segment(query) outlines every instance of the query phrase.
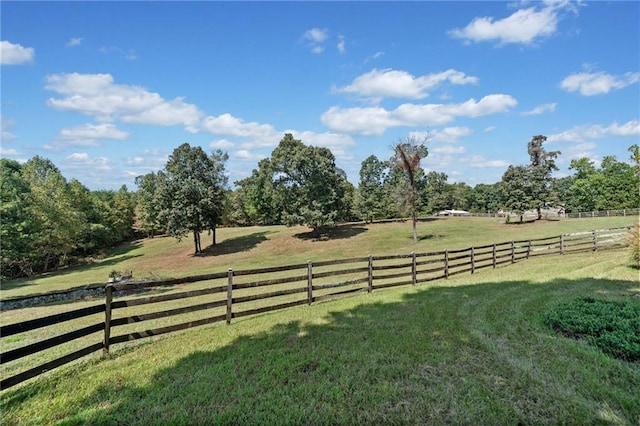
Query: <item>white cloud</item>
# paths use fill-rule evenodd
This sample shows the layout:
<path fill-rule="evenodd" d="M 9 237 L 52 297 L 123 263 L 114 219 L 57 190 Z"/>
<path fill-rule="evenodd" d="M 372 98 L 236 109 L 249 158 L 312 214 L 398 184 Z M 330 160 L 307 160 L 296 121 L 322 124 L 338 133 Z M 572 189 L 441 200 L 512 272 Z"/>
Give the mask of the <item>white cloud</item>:
<path fill-rule="evenodd" d="M 118 129 L 112 124 L 103 123 L 95 125 L 89 123 L 82 126 L 78 126 L 70 128 L 63 128 L 51 145 L 45 145 L 44 148 L 48 150 L 58 150 L 73 146 L 99 146 L 99 139 L 104 139 L 123 140 L 129 137 L 129 133 Z"/>
<path fill-rule="evenodd" d="M 1 113 L 0 115 L 0 126 L 1 132 L 0 141 L 5 143 L 16 139 L 16 136 L 9 131 L 9 127 L 10 128 L 14 125 L 14 121 L 10 119 L 6 119 Z"/>
<path fill-rule="evenodd" d="M 551 135 L 547 139 L 548 142 L 584 142 L 593 139 L 598 139 L 606 137 L 640 137 L 640 120 L 632 120 L 621 125 L 615 122 L 605 127 L 601 125 L 591 125 L 577 126 L 563 132 Z"/>
<path fill-rule="evenodd" d="M 325 49 L 323 44 L 329 37 L 329 32 L 327 29 L 313 28 L 304 33 L 302 38 L 307 42 L 307 46 L 311 49 L 312 52 L 317 54 L 322 53 Z"/>
<path fill-rule="evenodd" d="M 496 127 L 498 126 L 492 126 L 494 125 L 490 126 L 489 126 L 484 129 L 483 132 L 490 132 L 498 128 Z"/>
<path fill-rule="evenodd" d="M 538 115 L 542 114 L 546 112 L 554 112 L 556 108 L 556 103 L 546 103 L 548 104 L 543 104 L 538 106 L 533 109 L 532 110 L 521 113 L 521 115 Z"/>
<path fill-rule="evenodd" d="M 462 146 L 457 146 L 445 145 L 447 146 L 443 146 L 435 147 L 429 150 L 430 154 L 432 153 L 443 154 L 461 154 L 466 152 L 466 149 Z"/>
<path fill-rule="evenodd" d="M 474 168 L 507 168 L 510 163 L 502 160 L 490 160 L 481 155 L 475 155 L 468 158 L 462 159 L 463 162 L 467 163 L 469 167 Z"/>
<path fill-rule="evenodd" d="M 129 176 L 133 176 L 133 177 L 145 174 L 149 172 L 156 172 L 164 168 L 165 165 L 168 160 L 168 154 L 163 151 L 155 149 L 148 149 L 150 150 L 145 150 L 141 153 L 133 157 L 128 157 L 124 159 L 124 165 L 130 168 L 125 173 Z"/>
<path fill-rule="evenodd" d="M 365 57 L 364 63 L 367 63 L 371 61 L 379 58 L 385 54 L 386 53 L 382 51 L 378 51 L 372 55 L 366 58 Z"/>
<path fill-rule="evenodd" d="M 118 129 L 112 124 L 103 123 L 95 125 L 88 123 L 84 125 L 70 128 L 61 129 L 59 137 L 67 139 L 108 139 L 125 140 L 129 135 L 129 133 Z"/>
<path fill-rule="evenodd" d="M 473 134 L 473 130 L 467 127 L 446 127 L 446 128 L 432 132 L 431 136 L 433 141 L 441 141 L 449 143 L 453 143 L 457 142 L 459 138 L 467 136 Z"/>
<path fill-rule="evenodd" d="M 209 144 L 210 149 L 211 148 L 218 149 L 223 149 L 221 150 L 232 148 L 236 145 L 232 142 L 225 139 L 219 139 L 221 140 L 214 141 Z"/>
<path fill-rule="evenodd" d="M 569 2 L 546 2 L 543 8 L 532 7 L 518 10 L 508 17 L 501 19 L 496 19 L 492 17 L 477 17 L 464 28 L 456 28 L 448 32 L 451 37 L 465 40 L 467 43 L 472 42 L 497 41 L 500 46 L 511 43 L 531 44 L 538 40 L 550 37 L 556 33 L 561 9 L 577 10 Z"/>
<path fill-rule="evenodd" d="M 81 45 L 83 38 L 71 38 L 66 44 L 65 46 L 68 47 L 75 47 Z"/>
<path fill-rule="evenodd" d="M 90 170 L 96 172 L 110 172 L 113 168 L 109 159 L 105 157 L 98 157 L 94 158 L 90 157 L 88 153 L 72 153 L 64 159 L 65 168 L 76 171 L 83 170 Z"/>
<path fill-rule="evenodd" d="M 345 41 L 344 36 L 340 35 L 339 37 L 339 41 L 337 45 L 338 52 L 343 55 L 346 51 Z"/>
<path fill-rule="evenodd" d="M 437 86 L 446 82 L 457 85 L 470 84 L 474 84 L 478 82 L 478 78 L 466 75 L 462 72 L 452 69 L 447 70 L 439 73 L 433 73 L 418 77 L 404 71 L 388 69 L 380 70 L 374 69 L 369 72 L 356 77 L 350 85 L 337 89 L 340 92 L 371 98 L 394 97 L 417 99 L 421 99 L 428 96 L 427 91 Z"/>
<path fill-rule="evenodd" d="M 265 155 L 260 154 L 252 152 L 248 150 L 237 150 L 231 154 L 231 158 L 235 160 L 253 162 L 257 162 L 265 158 Z"/>
<path fill-rule="evenodd" d="M 381 107 L 351 108 L 330 107 L 321 117 L 323 123 L 332 130 L 351 134 L 372 135 L 381 135 L 388 127 L 411 126 L 429 126 L 446 124 L 461 116 L 473 118 L 500 112 L 504 112 L 518 104 L 517 100 L 510 95 L 500 94 L 492 94 L 484 97 L 478 101 L 472 98 L 462 104 L 402 104 L 394 110 L 387 110 Z"/>
<path fill-rule="evenodd" d="M 32 62 L 35 56 L 35 52 L 33 48 L 29 47 L 24 47 L 19 44 L 14 44 L 8 41 L 0 41 L 0 65 L 18 65 L 30 63 Z"/>
<path fill-rule="evenodd" d="M 21 153 L 15 149 L 11 148 L 7 148 L 3 146 L 0 146 L 0 155 L 5 156 L 14 156 L 21 155 Z"/>
<path fill-rule="evenodd" d="M 329 148 L 337 159 L 345 161 L 349 161 L 354 159 L 353 155 L 347 150 L 351 147 L 355 145 L 355 141 L 348 135 L 328 132 L 320 133 L 309 131 L 286 130 L 284 133 L 291 133 L 296 139 L 300 139 L 307 145 Z M 278 141 L 283 137 L 280 134 Z"/>
<path fill-rule="evenodd" d="M 113 78 L 110 74 L 84 74 L 73 73 L 48 75 L 46 79 L 46 89 L 62 94 L 62 98 L 49 98 L 47 104 L 55 109 L 78 112 L 92 117 L 101 122 L 120 121 L 130 123 L 168 126 L 175 125 L 183 125 L 187 130 L 194 131 L 202 114 L 195 105 L 187 103 L 180 97 L 167 101 L 157 93 L 151 92 L 141 87 L 114 83 Z"/>
<path fill-rule="evenodd" d="M 321 43 L 328 39 L 329 33 L 327 29 L 313 28 L 306 31 L 303 36 L 306 39 L 316 43 Z"/>
<path fill-rule="evenodd" d="M 270 139 L 277 133 L 271 124 L 263 124 L 255 122 L 247 122 L 228 113 L 217 116 L 209 116 L 201 121 L 200 129 L 216 135 L 229 135 L 238 137 L 242 137 L 260 140 L 261 139 Z"/>
<path fill-rule="evenodd" d="M 578 91 L 585 96 L 591 96 L 601 94 L 605 94 L 615 89 L 620 89 L 636 83 L 640 80 L 640 72 L 628 72 L 621 76 L 616 76 L 603 72 L 591 73 L 586 72 L 582 73 L 576 73 L 567 77 L 560 83 L 560 87 L 564 90 L 570 92 Z"/>

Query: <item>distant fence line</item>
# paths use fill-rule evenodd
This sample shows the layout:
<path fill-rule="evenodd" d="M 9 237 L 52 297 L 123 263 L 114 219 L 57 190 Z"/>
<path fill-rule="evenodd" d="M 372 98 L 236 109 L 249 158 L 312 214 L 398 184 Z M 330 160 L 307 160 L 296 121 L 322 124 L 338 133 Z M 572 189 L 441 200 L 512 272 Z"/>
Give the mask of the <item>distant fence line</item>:
<path fill-rule="evenodd" d="M 618 248 L 626 245 L 624 237 L 629 227 L 621 227 L 566 234 L 544 238 L 505 242 L 454 250 L 446 250 L 434 252 L 361 257 L 237 271 L 230 269 L 226 272 L 140 283 L 112 283 L 106 285 L 103 303 L 0 327 L 0 336 L 2 340 L 34 330 L 99 314 L 104 315 L 104 320 L 94 323 L 20 347 L 0 353 L 0 364 L 5 364 L 99 332 L 101 339 L 77 350 L 78 341 L 72 352 L 0 380 L 0 389 L 5 389 L 99 350 L 106 354 L 112 345 L 222 321 L 228 324 L 234 319 L 316 302 L 349 294 L 405 285 L 414 285 L 465 273 L 473 273 L 484 268 L 494 268 L 534 256 L 551 255 Z M 132 291 L 166 291 L 166 293 L 114 301 L 114 296 Z M 168 292 L 167 287 L 206 282 L 206 287 L 186 291 Z M 157 322 L 178 315 L 192 315 L 197 312 L 202 316 L 164 325 Z M 143 306 L 171 302 L 171 309 L 154 310 Z M 144 330 L 135 328 L 137 323 L 156 320 L 155 325 Z M 186 299 L 195 299 L 195 304 L 180 306 Z M 126 331 L 115 334 L 122 326 Z"/>

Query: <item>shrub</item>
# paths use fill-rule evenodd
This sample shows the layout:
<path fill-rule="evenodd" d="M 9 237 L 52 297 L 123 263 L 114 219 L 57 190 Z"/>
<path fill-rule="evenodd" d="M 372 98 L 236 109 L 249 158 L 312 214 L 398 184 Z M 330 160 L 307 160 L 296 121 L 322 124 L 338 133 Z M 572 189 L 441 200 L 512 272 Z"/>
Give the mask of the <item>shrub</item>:
<path fill-rule="evenodd" d="M 616 301 L 595 299 L 588 297 L 558 305 L 547 313 L 545 320 L 549 326 L 569 337 L 584 340 L 606 353 L 615 357 L 629 361 L 640 361 L 640 301 L 636 300 Z"/>

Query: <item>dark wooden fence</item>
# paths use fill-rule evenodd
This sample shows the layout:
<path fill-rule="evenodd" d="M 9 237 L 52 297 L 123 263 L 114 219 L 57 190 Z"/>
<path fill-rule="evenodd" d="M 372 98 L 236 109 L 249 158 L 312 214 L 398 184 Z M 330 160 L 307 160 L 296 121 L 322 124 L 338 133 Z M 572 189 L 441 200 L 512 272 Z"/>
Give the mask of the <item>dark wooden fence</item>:
<path fill-rule="evenodd" d="M 455 250 L 395 255 L 371 256 L 238 271 L 230 269 L 226 272 L 183 278 L 130 284 L 116 283 L 106 285 L 104 302 L 79 309 L 0 327 L 0 334 L 4 348 L 17 345 L 11 339 L 40 328 L 54 326 L 52 332 L 69 331 L 49 337 L 38 336 L 37 341 L 0 353 L 0 361 L 7 376 L 0 381 L 0 389 L 6 389 L 19 383 L 99 350 L 107 354 L 113 345 L 223 321 L 229 324 L 234 319 L 316 302 L 349 294 L 405 285 L 415 285 L 464 273 L 474 273 L 479 270 L 513 263 L 533 256 L 550 255 L 617 248 L 625 246 L 624 235 L 629 228 L 614 228 L 561 235 L 544 238 L 497 243 Z M 65 344 L 66 348 L 60 349 L 48 355 L 51 359 L 42 363 L 41 356 L 35 357 L 40 364 L 25 370 L 23 363 L 7 372 L 4 365 Z M 194 288 L 184 290 L 187 284 Z M 150 324 L 142 328 L 139 323 Z M 24 370 L 16 373 L 17 368 Z"/>

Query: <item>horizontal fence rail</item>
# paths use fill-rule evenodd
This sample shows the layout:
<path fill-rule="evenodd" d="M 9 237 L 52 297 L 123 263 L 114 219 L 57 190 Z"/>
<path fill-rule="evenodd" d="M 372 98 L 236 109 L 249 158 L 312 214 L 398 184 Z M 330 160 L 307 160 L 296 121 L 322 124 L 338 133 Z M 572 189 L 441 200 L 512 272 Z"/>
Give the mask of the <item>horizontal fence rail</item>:
<path fill-rule="evenodd" d="M 137 283 L 111 283 L 106 285 L 104 303 L 0 327 L 3 351 L 0 355 L 0 364 L 6 369 L 5 365 L 41 352 L 49 353 L 45 362 L 16 373 L 14 367 L 0 382 L 0 389 L 6 389 L 45 372 L 100 350 L 105 354 L 109 353 L 111 345 L 118 344 L 219 322 L 230 323 L 234 319 L 312 303 L 350 294 L 406 285 L 415 285 L 456 275 L 514 263 L 533 256 L 552 255 L 617 248 L 626 246 L 625 237 L 628 227 L 574 233 L 536 239 L 504 242 L 461 249 L 432 252 L 360 257 L 247 270 L 240 270 L 175 279 Z M 58 334 L 42 336 L 42 329 L 53 326 Z M 184 289 L 187 284 L 201 288 Z M 155 293 L 140 296 L 139 291 Z M 28 338 L 29 333 L 37 333 L 36 337 Z M 18 346 L 18 341 L 27 343 Z"/>

